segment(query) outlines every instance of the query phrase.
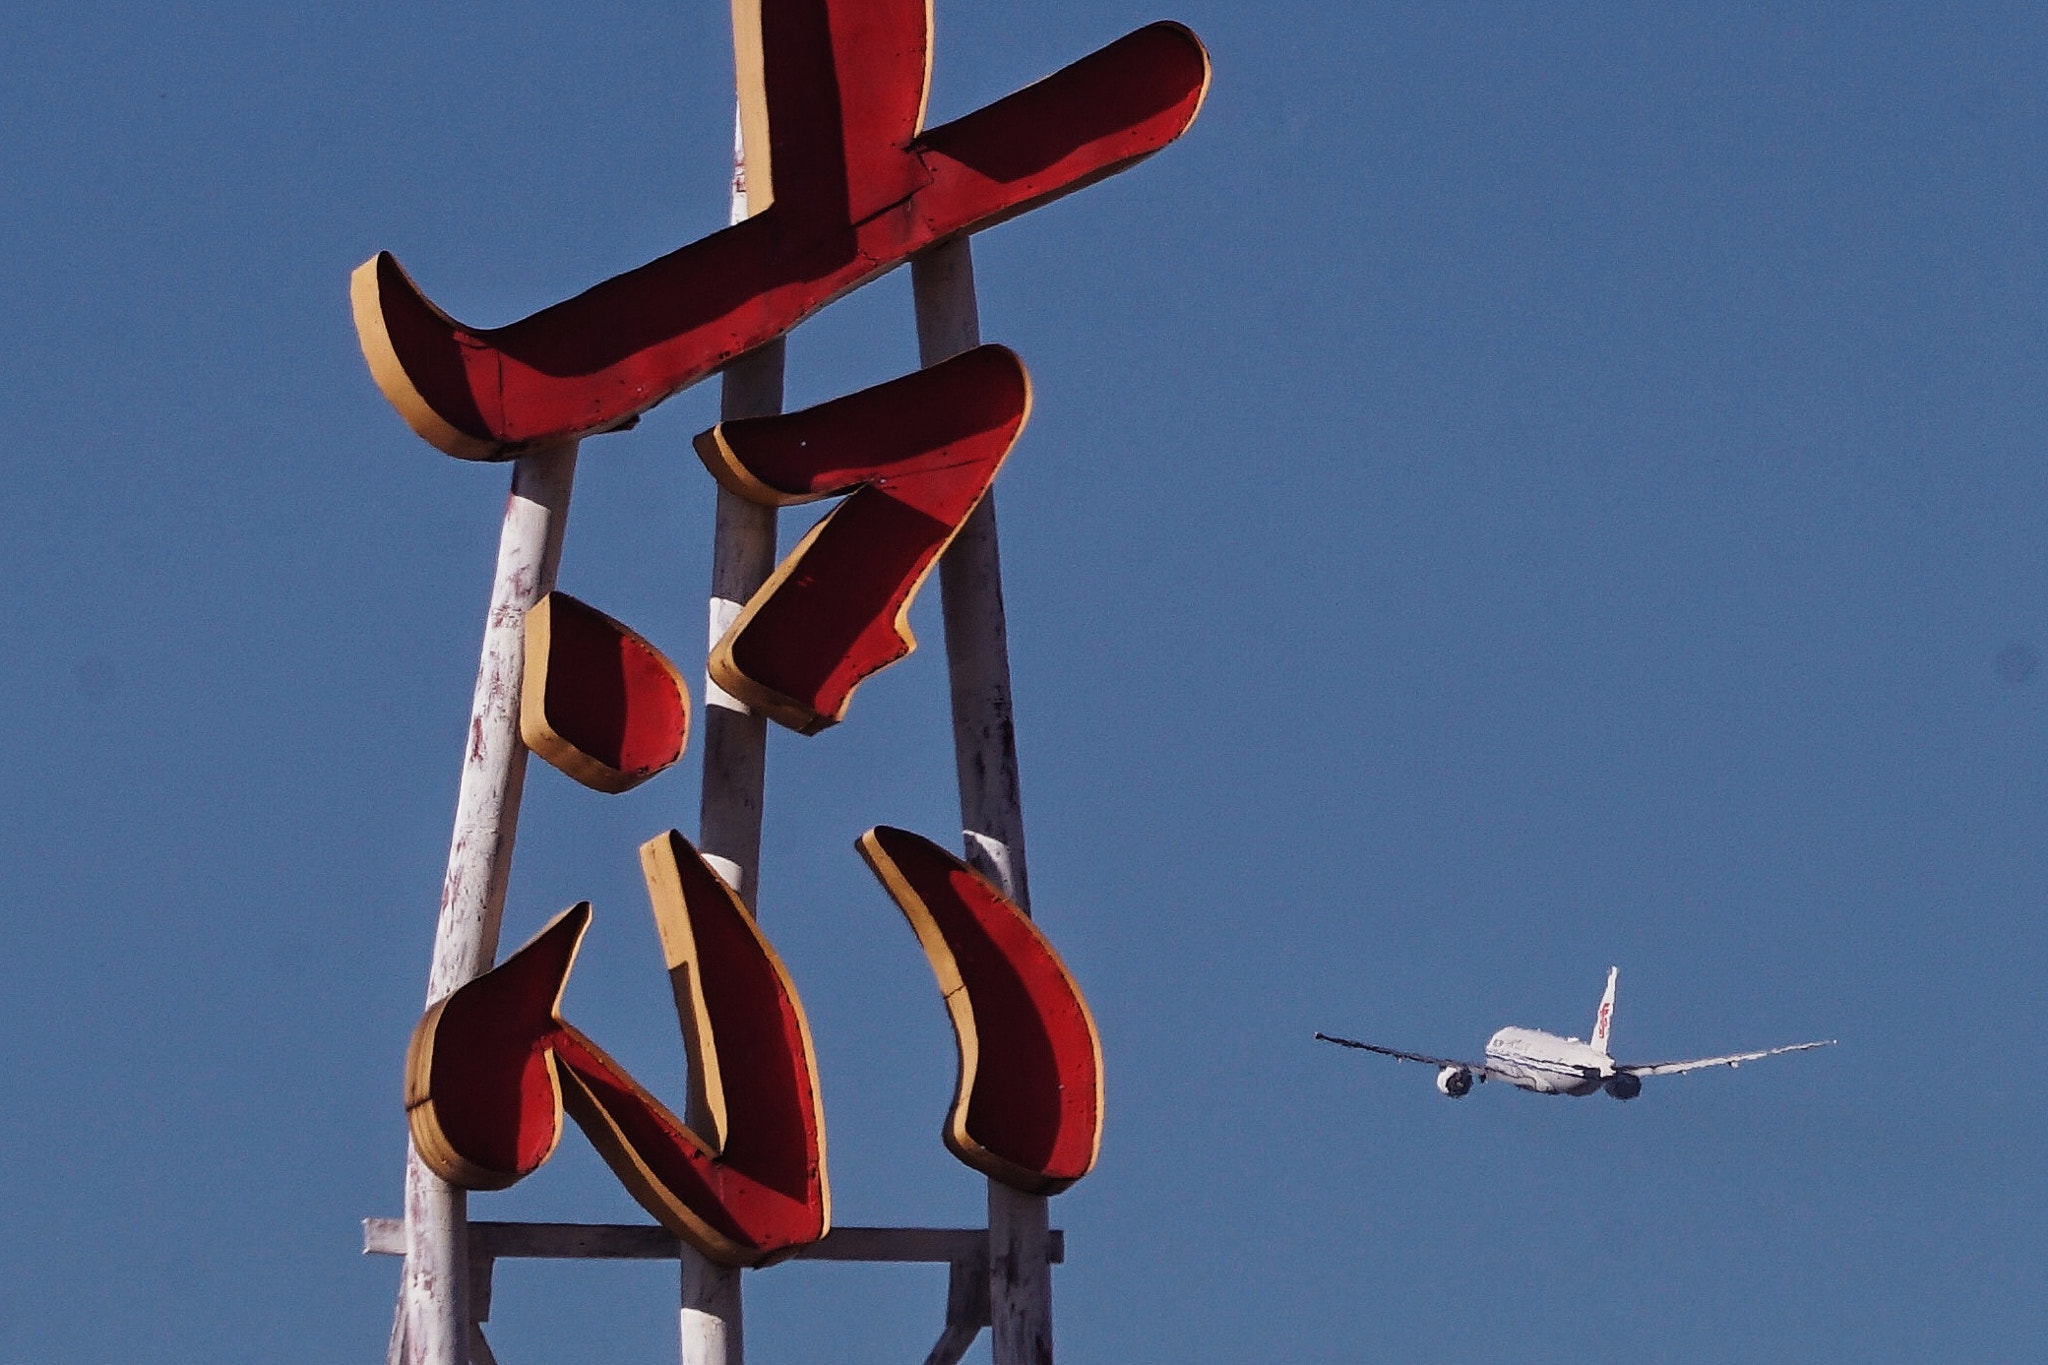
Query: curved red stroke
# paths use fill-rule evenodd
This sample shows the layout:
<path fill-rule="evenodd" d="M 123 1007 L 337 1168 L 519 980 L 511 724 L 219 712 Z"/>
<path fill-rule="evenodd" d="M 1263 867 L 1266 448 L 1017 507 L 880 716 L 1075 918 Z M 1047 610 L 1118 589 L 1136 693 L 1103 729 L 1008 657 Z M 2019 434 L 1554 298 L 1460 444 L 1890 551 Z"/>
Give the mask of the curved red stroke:
<path fill-rule="evenodd" d="M 1032 395 L 1022 362 L 1006 348 L 986 345 L 919 372 L 797 413 L 726 422 L 697 438 L 698 453 L 721 484 L 743 497 L 773 506 L 850 493 L 846 500 L 812 529 L 750 600 L 710 653 L 709 673 L 717 685 L 781 723 L 808 735 L 842 720 L 857 684 L 916 648 L 907 618 L 917 590 L 991 484 L 1027 419 Z"/>
<path fill-rule="evenodd" d="M 534 1171 L 553 1153 L 566 1109 L 638 1202 L 671 1231 L 714 1260 L 730 1265 L 761 1265 L 823 1236 L 830 1223 L 822 1111 L 809 1029 L 786 971 L 740 901 L 673 831 L 643 847 L 642 855 L 690 1058 L 693 1106 L 704 1134 L 677 1118 L 589 1038 L 560 1017 L 560 995 L 591 914 L 588 902 L 570 909 L 506 961 L 429 1009 L 415 1032 L 408 1058 L 407 1106 L 415 1144 L 430 1170 L 469 1189 L 504 1188 Z"/>
<path fill-rule="evenodd" d="M 773 196 L 766 211 L 512 324 L 494 329 L 466 328 L 428 301 L 387 252 L 358 268 L 351 286 L 363 352 L 384 394 L 422 437 L 453 456 L 507 459 L 530 447 L 616 428 L 733 358 L 780 335 L 825 304 L 950 236 L 980 230 L 1122 169 L 1176 139 L 1191 124 L 1206 90 L 1210 65 L 1199 39 L 1179 24 L 1160 23 L 1138 30 L 1038 83 L 940 128 L 920 132 L 928 70 L 929 12 L 924 0 L 760 0 L 752 17 L 734 7 L 749 149 L 767 145 L 766 168 L 749 163 L 750 191 Z"/>
<path fill-rule="evenodd" d="M 934 971 L 954 1026 L 960 1054 L 959 1084 L 943 1135 L 947 1146 L 963 1162 L 1026 1193 L 1055 1194 L 1090 1172 L 1100 1149 L 1103 1075 L 1099 1038 L 1084 998 L 1061 960 L 1027 916 L 978 873 L 928 840 L 904 830 L 880 826 L 862 835 L 857 847 L 915 930 Z"/>

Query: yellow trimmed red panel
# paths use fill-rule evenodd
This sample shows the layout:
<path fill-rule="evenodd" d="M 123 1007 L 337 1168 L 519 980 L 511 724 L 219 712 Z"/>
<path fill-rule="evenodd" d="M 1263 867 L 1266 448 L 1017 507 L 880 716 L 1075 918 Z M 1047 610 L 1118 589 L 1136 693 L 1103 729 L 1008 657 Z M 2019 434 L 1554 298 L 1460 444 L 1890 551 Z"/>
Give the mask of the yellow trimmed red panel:
<path fill-rule="evenodd" d="M 608 794 L 629 791 L 677 761 L 686 748 L 689 722 L 688 689 L 676 667 L 644 637 L 565 593 L 552 592 L 530 609 L 525 619 L 525 665 L 521 701 L 521 738 L 535 753 L 582 784 Z"/>
<path fill-rule="evenodd" d="M 1103 1068 L 1098 1034 L 1085 1000 L 1065 965 L 1029 918 L 981 875 L 929 840 L 900 829 L 879 826 L 860 837 L 858 849 L 906 917 L 927 954 L 954 1026 L 960 1053 L 959 1085 L 943 1134 L 946 1144 L 964 1163 L 1025 1193 L 1055 1194 L 1090 1172 L 1098 1155 L 1102 1121 Z"/>
<path fill-rule="evenodd" d="M 930 15 L 926 0 L 746 0 L 734 6 L 751 207 L 748 219 L 502 328 L 466 328 L 429 301 L 387 252 L 358 267 L 350 286 L 359 341 L 377 384 L 420 436 L 453 456 L 503 460 L 538 446 L 617 428 L 741 354 L 770 341 L 831 301 L 947 238 L 980 230 L 1125 168 L 1179 137 L 1198 112 L 1210 76 L 1207 54 L 1193 33 L 1172 22 L 1148 25 L 1033 85 L 940 128 L 920 131 L 929 76 Z"/>
<path fill-rule="evenodd" d="M 591 914 L 587 902 L 566 912 L 506 961 L 429 1009 L 415 1033 L 407 1065 L 407 1109 L 415 1143 L 428 1167 L 449 1182 L 471 1189 L 504 1188 L 536 1170 L 555 1149 L 566 1109 L 640 1204 L 672 1232 L 720 1264 L 763 1265 L 823 1236 L 830 1224 L 822 1109 L 809 1030 L 786 971 L 744 906 L 678 833 L 672 832 L 643 846 L 642 856 L 689 1055 L 694 1104 L 708 1133 L 700 1134 L 661 1104 L 598 1046 L 560 1017 L 560 995 Z"/>
<path fill-rule="evenodd" d="M 783 505 L 851 493 L 809 532 L 752 599 L 710 653 L 709 674 L 725 690 L 799 733 L 813 734 L 842 719 L 858 684 L 916 648 L 907 618 L 915 594 L 997 474 L 1027 419 L 1031 397 L 1028 376 L 1014 352 L 984 345 L 923 371 L 797 413 L 725 422 L 696 438 L 700 458 L 726 488 L 757 503 Z"/>

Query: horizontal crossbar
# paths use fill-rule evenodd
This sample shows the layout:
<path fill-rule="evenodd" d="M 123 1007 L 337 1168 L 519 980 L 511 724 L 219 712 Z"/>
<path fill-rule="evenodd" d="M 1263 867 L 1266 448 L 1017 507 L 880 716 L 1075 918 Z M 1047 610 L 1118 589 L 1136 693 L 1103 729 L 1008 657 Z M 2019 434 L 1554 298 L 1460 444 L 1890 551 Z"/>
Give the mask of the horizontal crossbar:
<path fill-rule="evenodd" d="M 677 1259 L 682 1245 L 674 1235 L 658 1225 L 500 1222 L 479 1221 L 469 1224 L 471 1255 L 493 1258 L 598 1259 Z M 987 1231 L 980 1228 L 839 1227 L 794 1253 L 796 1259 L 858 1262 L 951 1263 L 986 1255 Z M 396 1218 L 363 1219 L 364 1254 L 404 1255 L 404 1221 Z M 1050 1232 L 1049 1260 L 1056 1265 L 1064 1260 L 1064 1232 L 1056 1229 Z"/>

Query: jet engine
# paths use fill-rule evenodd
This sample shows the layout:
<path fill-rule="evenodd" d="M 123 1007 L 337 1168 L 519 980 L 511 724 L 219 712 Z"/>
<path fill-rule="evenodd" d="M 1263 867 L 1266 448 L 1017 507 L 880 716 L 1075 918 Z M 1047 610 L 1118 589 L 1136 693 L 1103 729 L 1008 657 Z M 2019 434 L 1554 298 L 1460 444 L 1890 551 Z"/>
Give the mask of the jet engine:
<path fill-rule="evenodd" d="M 1631 1100 L 1640 1094 L 1642 1087 L 1641 1079 L 1633 1074 L 1619 1073 L 1606 1080 L 1603 1087 L 1609 1096 L 1622 1101 Z"/>
<path fill-rule="evenodd" d="M 1436 1079 L 1436 1085 L 1440 1092 L 1449 1098 L 1461 1098 L 1469 1093 L 1474 1083 L 1473 1073 L 1467 1068 L 1447 1065 L 1441 1068 Z"/>

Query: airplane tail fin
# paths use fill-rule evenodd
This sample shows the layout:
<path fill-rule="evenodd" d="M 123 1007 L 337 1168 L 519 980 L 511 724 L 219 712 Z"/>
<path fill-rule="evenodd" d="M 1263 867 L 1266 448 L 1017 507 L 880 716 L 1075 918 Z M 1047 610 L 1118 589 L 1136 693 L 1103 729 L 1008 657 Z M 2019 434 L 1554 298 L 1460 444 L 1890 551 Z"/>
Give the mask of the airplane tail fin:
<path fill-rule="evenodd" d="M 1610 1051 L 1609 1043 L 1618 972 L 1618 967 L 1611 967 L 1589 1040 L 1590 1044 L 1604 1054 Z"/>

